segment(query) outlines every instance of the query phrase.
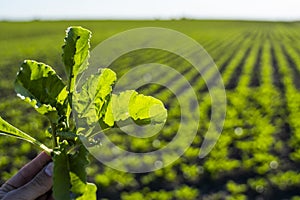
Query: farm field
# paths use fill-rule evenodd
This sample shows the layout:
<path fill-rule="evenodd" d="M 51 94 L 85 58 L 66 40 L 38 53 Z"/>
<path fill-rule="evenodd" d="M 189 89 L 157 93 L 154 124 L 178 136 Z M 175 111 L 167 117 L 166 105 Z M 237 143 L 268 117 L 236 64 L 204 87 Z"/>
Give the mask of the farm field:
<path fill-rule="evenodd" d="M 15 94 L 13 85 L 16 74 L 23 60 L 32 59 L 49 64 L 65 78 L 61 58 L 61 48 L 66 28 L 73 25 L 79 25 L 89 29 L 94 33 L 91 42 L 93 48 L 100 42 L 115 34 L 132 28 L 143 27 L 164 27 L 179 31 L 199 42 L 213 58 L 222 76 L 226 90 L 227 100 L 226 118 L 222 134 L 212 151 L 203 159 L 198 158 L 199 150 L 209 125 L 211 100 L 204 81 L 188 62 L 168 52 L 150 49 L 141 50 L 123 55 L 109 66 L 120 76 L 133 67 L 146 62 L 156 62 L 171 66 L 186 77 L 193 85 L 200 103 L 201 118 L 197 135 L 192 144 L 182 157 L 166 168 L 153 172 L 141 174 L 133 174 L 116 171 L 101 164 L 91 156 L 91 164 L 88 169 L 89 180 L 98 186 L 98 199 L 166 199 L 180 199 L 184 200 L 203 199 L 207 200 L 222 199 L 300 199 L 300 34 L 300 22 L 205 21 L 189 20 L 158 21 L 45 21 L 23 22 L 0 22 L 0 116 L 22 130 L 26 131 L 48 145 L 52 142 L 44 131 L 49 125 L 46 119 L 41 117 L 32 108 L 21 101 Z M 164 87 L 154 84 L 138 89 L 141 93 L 154 96 L 163 101 L 168 110 L 168 119 L 164 129 L 157 136 L 146 139 L 139 139 L 119 133 L 112 133 L 108 136 L 116 144 L 126 149 L 136 152 L 146 152 L 160 148 L 172 140 L 178 129 L 180 118 L 180 107 L 174 95 Z M 28 143 L 14 139 L 0 136 L 0 185 L 10 177 L 27 162 L 36 156 L 39 150 Z M 209 69 L 205 71 L 210 81 L 214 80 L 215 75 Z M 179 83 L 176 87 L 180 94 L 184 95 L 184 89 Z M 174 77 L 166 76 L 167 81 L 174 81 Z"/>

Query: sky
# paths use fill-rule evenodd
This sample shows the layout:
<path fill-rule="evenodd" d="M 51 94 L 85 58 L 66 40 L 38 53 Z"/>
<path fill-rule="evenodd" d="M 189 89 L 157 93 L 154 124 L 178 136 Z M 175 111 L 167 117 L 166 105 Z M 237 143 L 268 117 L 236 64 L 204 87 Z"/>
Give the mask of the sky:
<path fill-rule="evenodd" d="M 59 19 L 175 19 L 184 17 L 188 18 L 209 19 L 234 19 L 267 20 L 283 20 L 285 21 L 300 20 L 300 1 L 298 0 L 235 0 L 104 0 L 40 0 L 0 0 L 0 20 L 19 20 L 48 19 L 52 20 Z"/>

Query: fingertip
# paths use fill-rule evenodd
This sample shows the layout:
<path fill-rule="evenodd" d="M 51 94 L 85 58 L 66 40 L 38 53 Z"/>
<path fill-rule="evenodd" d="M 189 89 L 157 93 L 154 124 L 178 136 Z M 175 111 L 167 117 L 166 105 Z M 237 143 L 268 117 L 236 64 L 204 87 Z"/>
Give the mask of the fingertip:
<path fill-rule="evenodd" d="M 53 173 L 53 162 L 51 162 L 46 166 L 45 171 L 45 173 L 49 176 L 51 177 Z"/>
<path fill-rule="evenodd" d="M 51 157 L 45 152 L 42 152 L 31 161 L 21 168 L 17 174 L 7 181 L 7 183 L 17 188 L 27 183 L 28 182 L 37 174 L 51 161 Z"/>

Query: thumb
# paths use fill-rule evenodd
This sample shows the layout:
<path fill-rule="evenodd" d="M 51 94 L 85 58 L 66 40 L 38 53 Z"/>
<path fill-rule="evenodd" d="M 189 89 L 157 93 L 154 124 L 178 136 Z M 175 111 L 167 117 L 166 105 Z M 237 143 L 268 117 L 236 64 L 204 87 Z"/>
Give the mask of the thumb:
<path fill-rule="evenodd" d="M 49 191 L 52 187 L 53 182 L 52 179 L 53 163 L 51 162 L 41 171 L 29 182 L 23 186 L 17 189 L 10 192 L 5 196 L 3 200 L 7 200 L 11 199 L 18 200 L 33 200 L 44 194 Z"/>

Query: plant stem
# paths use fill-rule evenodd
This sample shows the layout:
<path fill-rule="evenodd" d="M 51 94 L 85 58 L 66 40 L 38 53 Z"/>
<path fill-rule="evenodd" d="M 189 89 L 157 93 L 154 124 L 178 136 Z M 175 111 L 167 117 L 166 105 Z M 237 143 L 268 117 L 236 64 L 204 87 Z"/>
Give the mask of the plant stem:
<path fill-rule="evenodd" d="M 53 149 L 58 146 L 56 136 L 56 127 L 55 123 L 50 122 L 52 131 L 53 145 Z"/>
<path fill-rule="evenodd" d="M 51 155 L 51 153 L 53 150 L 48 148 L 48 147 L 38 141 L 36 141 L 32 143 L 38 146 L 49 155 Z"/>

